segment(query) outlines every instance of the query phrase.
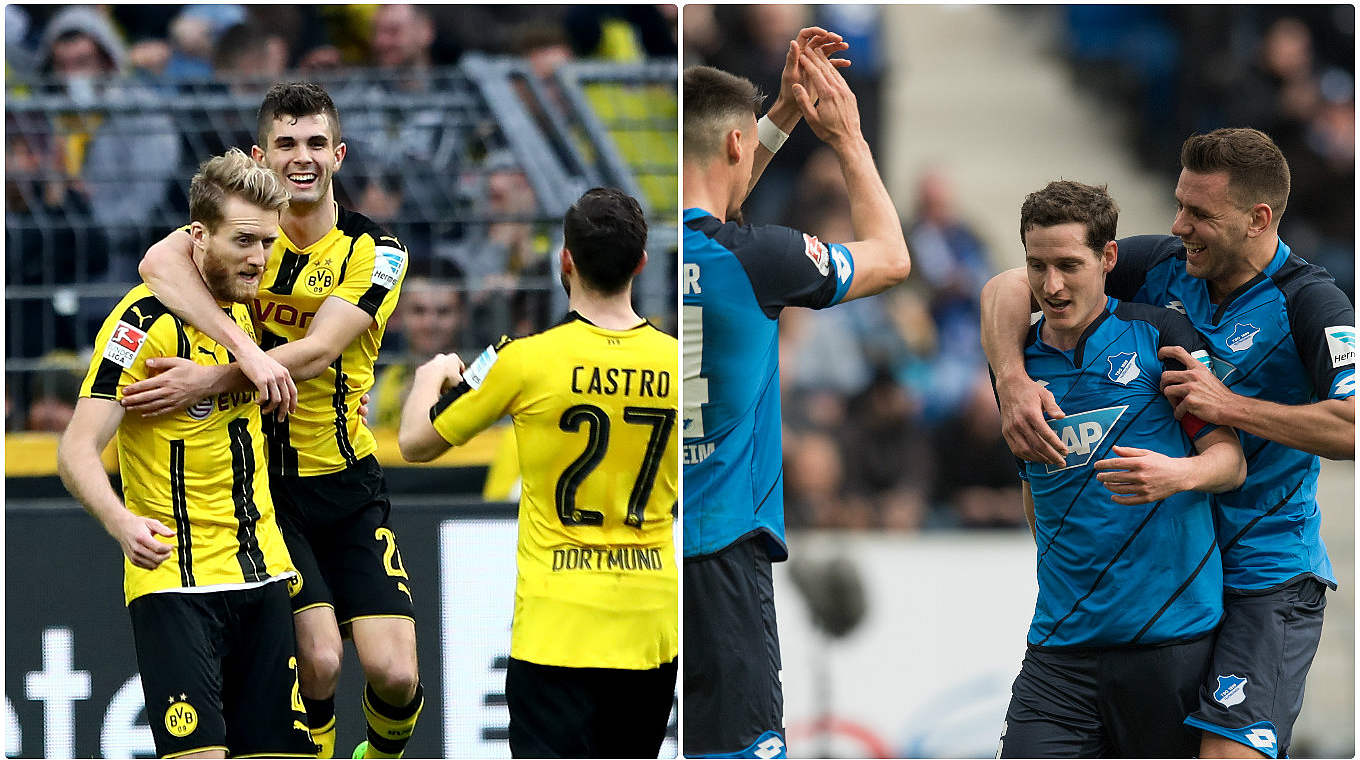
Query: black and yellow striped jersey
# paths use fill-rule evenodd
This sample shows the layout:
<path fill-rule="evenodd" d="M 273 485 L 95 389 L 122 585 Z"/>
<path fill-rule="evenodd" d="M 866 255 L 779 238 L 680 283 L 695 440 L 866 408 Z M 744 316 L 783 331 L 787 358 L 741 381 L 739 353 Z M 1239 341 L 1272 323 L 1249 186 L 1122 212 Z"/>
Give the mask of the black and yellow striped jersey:
<path fill-rule="evenodd" d="M 374 321 L 320 376 L 298 383 L 298 410 L 283 422 L 265 419 L 265 431 L 269 439 L 271 471 L 277 474 L 308 476 L 335 473 L 376 451 L 376 440 L 358 416 L 359 399 L 374 383 L 374 366 L 389 317 L 394 310 L 407 266 L 407 252 L 400 242 L 366 217 L 337 206 L 337 225 L 319 240 L 303 250 L 295 246 L 281 229 L 270 256 L 253 309 L 262 348 L 268 350 L 306 335 L 317 310 L 328 297 L 338 297 L 372 315 Z"/>
<path fill-rule="evenodd" d="M 446 394 L 430 411 L 434 427 L 450 444 L 461 445 L 506 413 L 512 417 L 522 475 L 516 593 L 512 632 L 511 657 L 549 666 L 651 669 L 676 657 L 678 650 L 678 583 L 673 534 L 677 489 L 677 341 L 646 323 L 626 331 L 602 329 L 574 314 L 565 322 L 538 335 L 503 342 L 480 355 L 465 371 L 463 384 Z"/>
<path fill-rule="evenodd" d="M 176 537 L 162 539 L 177 549 L 155 570 L 143 570 L 125 560 L 125 595 L 127 603 L 146 593 L 218 590 L 259 585 L 293 573 L 293 567 L 277 524 L 268 486 L 260 412 L 254 391 L 221 394 L 203 399 L 177 414 L 152 419 L 129 413 L 122 418 L 116 439 L 125 505 L 135 514 L 155 519 L 175 530 Z M 229 363 L 232 358 L 225 348 L 170 313 L 145 285 L 136 286 L 123 298 L 103 324 L 95 344 L 95 354 L 79 395 L 117 401 L 128 384 L 147 378 L 146 359 L 176 355 L 204 365 Z M 224 305 L 241 329 L 253 333 L 248 308 L 242 304 Z"/>

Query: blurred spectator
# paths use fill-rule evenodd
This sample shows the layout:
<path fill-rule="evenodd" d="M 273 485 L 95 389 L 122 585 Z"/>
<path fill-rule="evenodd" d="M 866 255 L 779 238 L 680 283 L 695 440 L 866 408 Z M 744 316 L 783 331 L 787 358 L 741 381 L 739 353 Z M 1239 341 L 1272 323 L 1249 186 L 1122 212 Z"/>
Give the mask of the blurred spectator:
<path fill-rule="evenodd" d="M 373 427 L 395 429 L 399 426 L 402 407 L 417 367 L 435 354 L 459 351 L 463 323 L 462 296 L 458 286 L 450 281 L 434 280 L 424 275 L 406 277 L 390 326 L 392 332 L 403 340 L 405 349 L 400 355 L 400 361 L 380 367 L 371 394 L 369 421 Z M 469 362 L 473 357 L 468 351 L 463 350 Z"/>
<path fill-rule="evenodd" d="M 573 43 L 576 54 L 582 57 L 613 61 L 637 61 L 649 58 L 673 57 L 676 52 L 675 26 L 673 17 L 667 19 L 661 8 L 675 6 L 643 5 L 609 5 L 579 4 L 569 6 L 564 21 L 564 27 Z"/>
<path fill-rule="evenodd" d="M 45 31 L 38 57 L 40 70 L 50 75 L 77 105 L 125 106 L 110 110 L 106 117 L 95 111 L 64 118 L 57 134 L 64 155 L 67 174 L 82 179 L 77 186 L 86 193 L 96 222 L 106 228 L 123 230 L 146 223 L 161 205 L 180 165 L 180 142 L 172 121 L 165 113 L 134 108 L 136 102 L 155 102 L 153 94 L 122 76 L 127 61 L 126 50 L 106 17 L 88 6 L 69 6 L 53 18 Z"/>
<path fill-rule="evenodd" d="M 400 89 L 420 89 L 421 73 L 431 67 L 431 50 L 436 38 L 434 22 L 426 6 L 408 5 L 383 5 L 378 10 L 373 20 L 371 43 L 371 62 L 382 69 L 399 70 L 410 75 L 399 84 Z"/>
<path fill-rule="evenodd" d="M 25 430 L 39 432 L 62 433 L 70 421 L 83 379 L 69 370 L 51 369 L 30 376 L 29 401 Z"/>
<path fill-rule="evenodd" d="M 237 95 L 254 97 L 266 85 L 282 78 L 288 62 L 288 50 L 286 41 L 283 36 L 271 30 L 243 22 L 226 29 L 218 39 L 212 57 L 215 76 L 227 84 L 230 92 Z"/>
<path fill-rule="evenodd" d="M 928 513 L 928 499 L 935 474 L 935 456 L 919 416 L 919 403 L 901 386 L 886 369 L 879 369 L 867 389 L 849 401 L 847 424 L 842 427 L 842 443 L 847 465 L 846 487 L 852 495 L 860 496 L 877 509 L 880 525 L 888 530 L 919 530 Z"/>
<path fill-rule="evenodd" d="M 934 500 L 953 512 L 946 524 L 956 524 L 965 527 L 1017 527 L 1025 524 L 1016 461 L 1006 445 L 1000 431 L 1000 415 L 987 374 L 980 371 L 969 385 L 967 399 L 959 414 L 938 427 L 933 438 L 933 447 L 939 454 L 939 476 L 935 484 Z"/>

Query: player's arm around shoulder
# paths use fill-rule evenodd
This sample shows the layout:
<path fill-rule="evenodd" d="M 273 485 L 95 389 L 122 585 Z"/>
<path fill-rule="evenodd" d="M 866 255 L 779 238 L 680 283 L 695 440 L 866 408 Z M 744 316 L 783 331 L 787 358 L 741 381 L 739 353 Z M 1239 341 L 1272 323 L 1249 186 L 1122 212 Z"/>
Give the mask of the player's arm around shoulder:
<path fill-rule="evenodd" d="M 296 407 L 296 387 L 287 367 L 265 353 L 251 335 L 242 330 L 217 304 L 192 261 L 193 247 L 191 235 L 185 227 L 173 231 L 146 252 L 138 267 L 139 274 L 150 289 L 175 314 L 224 346 L 235 356 L 237 366 L 246 379 L 259 392 L 259 402 L 266 413 L 281 405 L 285 411 L 294 411 Z M 213 376 L 212 381 L 219 391 L 228 390 L 232 379 L 220 373 Z"/>

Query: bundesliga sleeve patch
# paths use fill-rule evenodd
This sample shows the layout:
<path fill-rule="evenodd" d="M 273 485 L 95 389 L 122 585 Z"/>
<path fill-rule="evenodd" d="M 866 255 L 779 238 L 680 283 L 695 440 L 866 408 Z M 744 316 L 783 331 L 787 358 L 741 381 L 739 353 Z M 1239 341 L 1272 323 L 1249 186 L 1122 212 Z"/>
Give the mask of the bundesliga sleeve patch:
<path fill-rule="evenodd" d="M 371 281 L 374 285 L 379 285 L 390 290 L 396 287 L 406 263 L 406 253 L 398 248 L 387 246 L 376 246 L 375 251 L 375 259 Z"/>
<path fill-rule="evenodd" d="M 115 327 L 102 353 L 103 358 L 113 362 L 126 369 L 132 366 L 147 336 L 146 332 L 120 320 Z"/>
<path fill-rule="evenodd" d="M 1343 325 L 1323 328 L 1332 360 L 1332 368 L 1355 364 L 1356 355 L 1355 342 L 1355 327 Z"/>
<path fill-rule="evenodd" d="M 479 389 L 484 381 L 487 374 L 498 358 L 498 354 L 494 346 L 489 346 L 463 372 L 462 379 L 474 390 Z"/>
<path fill-rule="evenodd" d="M 819 272 L 824 276 L 828 275 L 831 260 L 831 256 L 827 246 L 819 241 L 817 237 L 802 233 L 805 245 L 805 254 L 814 264 Z"/>

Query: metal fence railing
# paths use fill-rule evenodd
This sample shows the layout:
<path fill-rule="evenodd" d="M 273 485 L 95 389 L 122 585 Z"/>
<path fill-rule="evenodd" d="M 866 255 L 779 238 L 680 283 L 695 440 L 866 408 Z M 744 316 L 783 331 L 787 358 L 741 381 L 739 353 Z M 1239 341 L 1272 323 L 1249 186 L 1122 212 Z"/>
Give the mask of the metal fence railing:
<path fill-rule="evenodd" d="M 616 185 L 637 196 L 649 218 L 651 264 L 635 290 L 640 310 L 674 332 L 676 239 L 676 70 L 673 62 L 637 64 L 566 63 L 554 78 L 538 79 L 522 59 L 468 54 L 458 66 L 412 75 L 361 69 L 317 76 L 335 100 L 348 153 L 335 179 L 337 201 L 372 218 L 402 239 L 412 254 L 412 269 L 460 291 L 464 313 L 455 345 L 473 351 L 489 336 L 543 329 L 565 306 L 556 271 L 561 215 L 579 193 L 594 185 Z M 178 84 L 172 91 L 123 80 L 98 83 L 6 82 L 6 375 L 11 404 L 23 404 L 34 374 L 81 371 L 103 316 L 137 279 L 136 264 L 148 246 L 187 221 L 187 185 L 199 162 L 234 145 L 247 149 L 254 143 L 258 105 L 270 82 L 241 80 Z M 393 336 L 383 361 L 401 359 L 402 336 Z"/>

